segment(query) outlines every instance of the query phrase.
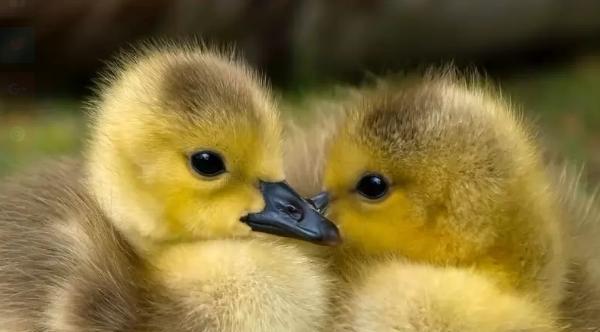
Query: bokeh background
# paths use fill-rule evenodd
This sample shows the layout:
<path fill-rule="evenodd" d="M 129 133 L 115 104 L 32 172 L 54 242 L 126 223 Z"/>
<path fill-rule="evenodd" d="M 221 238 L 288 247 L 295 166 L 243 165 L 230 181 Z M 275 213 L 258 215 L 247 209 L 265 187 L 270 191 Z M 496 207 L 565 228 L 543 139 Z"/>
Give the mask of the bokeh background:
<path fill-rule="evenodd" d="M 497 85 L 539 125 L 546 146 L 578 164 L 587 164 L 585 174 L 594 181 L 600 180 L 600 0 L 476 0 L 464 1 L 442 0 L 108 0 L 0 0 L 0 175 L 10 174 L 48 157 L 78 153 L 85 134 L 82 105 L 91 92 L 92 80 L 104 61 L 123 47 L 147 38 L 198 38 L 217 44 L 235 43 L 253 65 L 265 71 L 284 100 L 293 103 L 331 88 L 335 84 L 359 84 L 373 75 L 414 70 L 451 61 L 461 68 L 476 68 Z"/>

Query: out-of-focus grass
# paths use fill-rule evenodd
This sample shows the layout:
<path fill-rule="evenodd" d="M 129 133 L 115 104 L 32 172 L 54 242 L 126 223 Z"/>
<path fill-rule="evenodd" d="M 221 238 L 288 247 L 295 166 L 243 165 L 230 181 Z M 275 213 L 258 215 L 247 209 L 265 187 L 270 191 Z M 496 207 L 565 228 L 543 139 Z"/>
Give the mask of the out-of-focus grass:
<path fill-rule="evenodd" d="M 528 116 L 538 124 L 547 147 L 580 164 L 587 164 L 586 169 L 587 175 L 596 181 L 600 180 L 600 57 L 589 57 L 576 62 L 570 65 L 539 73 L 530 73 L 524 72 L 501 83 L 504 93 L 511 97 L 514 103 L 522 107 Z"/>
<path fill-rule="evenodd" d="M 504 95 L 510 97 L 514 104 L 522 107 L 528 116 L 538 124 L 545 142 L 553 150 L 579 163 L 587 163 L 587 174 L 596 180 L 600 180 L 600 58 L 585 58 L 572 64 L 542 70 L 517 72 L 499 82 Z M 43 158 L 67 154 L 74 154 L 80 149 L 85 127 L 79 104 L 73 101 L 56 100 L 31 103 L 25 105 L 0 103 L 0 175 L 17 171 Z M 288 101 L 296 105 L 302 105 L 304 93 L 287 94 Z M 306 91 L 313 96 L 315 91 Z"/>
<path fill-rule="evenodd" d="M 82 141 L 85 136 L 83 120 L 78 104 L 72 101 L 54 100 L 34 103 L 14 102 L 0 103 L 0 175 L 17 171 L 45 158 L 75 154 L 79 151 Z"/>

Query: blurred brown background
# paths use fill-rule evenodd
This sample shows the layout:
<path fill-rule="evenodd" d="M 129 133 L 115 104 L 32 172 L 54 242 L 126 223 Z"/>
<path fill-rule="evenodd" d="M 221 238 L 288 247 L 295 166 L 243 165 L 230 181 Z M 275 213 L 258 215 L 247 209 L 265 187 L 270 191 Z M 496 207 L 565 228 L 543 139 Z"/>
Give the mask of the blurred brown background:
<path fill-rule="evenodd" d="M 578 163 L 587 162 L 587 175 L 600 180 L 600 0 L 513 0 L 491 1 L 409 0 L 388 1 L 378 0 L 275 0 L 271 1 L 243 0 L 0 0 L 0 174 L 15 171 L 44 157 L 78 152 L 83 135 L 81 103 L 90 93 L 91 80 L 107 59 L 121 48 L 148 38 L 198 38 L 216 44 L 235 43 L 255 66 L 266 72 L 284 97 L 293 101 L 327 88 L 336 82 L 359 83 L 370 75 L 409 70 L 452 61 L 460 67 L 476 68 L 485 73 L 540 124 L 547 145 Z"/>

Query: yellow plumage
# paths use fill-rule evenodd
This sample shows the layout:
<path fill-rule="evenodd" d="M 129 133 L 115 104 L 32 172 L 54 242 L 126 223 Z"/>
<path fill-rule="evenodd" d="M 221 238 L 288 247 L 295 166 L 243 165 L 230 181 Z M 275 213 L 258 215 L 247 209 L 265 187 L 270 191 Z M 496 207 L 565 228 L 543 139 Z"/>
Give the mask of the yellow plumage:
<path fill-rule="evenodd" d="M 322 224 L 315 210 L 284 184 L 279 122 L 274 102 L 263 79 L 233 55 L 199 46 L 164 45 L 149 47 L 121 58 L 99 87 L 97 100 L 91 104 L 93 120 L 90 137 L 83 164 L 66 162 L 4 185 L 0 192 L 0 331 L 313 331 L 322 327 L 327 317 L 329 279 L 322 263 L 309 257 L 296 242 L 252 231 L 256 227 L 271 227 L 286 235 L 309 236 L 299 232 L 309 216 Z M 267 198 L 279 197 L 280 209 L 264 216 L 261 211 L 270 209 Z"/>
<path fill-rule="evenodd" d="M 323 124 L 300 130 L 288 142 L 288 175 L 291 182 L 308 195 L 323 187 L 331 193 L 329 217 L 338 224 L 345 243 L 333 253 L 334 268 L 340 276 L 342 293 L 336 305 L 347 309 L 339 318 L 345 329 L 357 331 L 386 330 L 417 331 L 554 331 L 582 318 L 564 311 L 564 303 L 570 299 L 566 287 L 573 267 L 581 263 L 571 250 L 572 235 L 568 208 L 560 202 L 567 194 L 554 184 L 555 173 L 545 165 L 529 128 L 508 103 L 490 88 L 444 73 L 396 83 L 381 81 L 373 87 L 347 91 L 335 102 L 314 103 L 313 109 L 331 113 L 322 117 Z M 382 197 L 369 198 L 360 192 L 359 182 L 374 174 L 390 188 Z M 299 156 L 293 156 L 293 151 L 305 151 L 322 159 L 298 167 Z M 590 268 L 583 274 L 594 275 Z M 445 311 L 452 306 L 454 315 Z"/>
<path fill-rule="evenodd" d="M 483 331 L 490 332 L 521 331 L 538 332 L 559 331 L 547 308 L 538 304 L 528 297 L 507 292 L 497 287 L 494 283 L 471 270 L 448 267 L 437 267 L 429 265 L 419 265 L 391 260 L 372 265 L 359 277 L 354 278 L 347 286 L 349 290 L 345 298 L 341 299 L 340 309 L 334 324 L 334 331 L 388 331 L 425 332 L 474 332 Z"/>

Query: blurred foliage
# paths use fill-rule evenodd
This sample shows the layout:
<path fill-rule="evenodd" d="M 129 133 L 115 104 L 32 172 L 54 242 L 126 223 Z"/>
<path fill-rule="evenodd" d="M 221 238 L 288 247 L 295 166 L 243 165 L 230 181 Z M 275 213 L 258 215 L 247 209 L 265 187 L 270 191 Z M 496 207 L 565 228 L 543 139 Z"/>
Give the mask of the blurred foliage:
<path fill-rule="evenodd" d="M 9 103 L 0 104 L 0 175 L 27 167 L 31 164 L 44 158 L 65 155 L 72 155 L 78 151 L 85 136 L 85 126 L 78 104 L 71 101 L 59 100 L 50 100 L 42 102 L 33 103 L 29 102 L 25 104 L 13 101 Z"/>
<path fill-rule="evenodd" d="M 450 59 L 457 61 L 494 62 L 519 61 L 532 52 L 555 53 L 566 56 L 581 49 L 600 46 L 600 2 L 595 0 L 513 0 L 491 1 L 413 0 L 407 1 L 371 0 L 279 0 L 275 1 L 235 0 L 71 0 L 55 1 L 28 0 L 0 0 L 0 64 L 11 65 L 10 71 L 27 71 L 35 73 L 36 94 L 82 93 L 89 80 L 117 50 L 150 38 L 200 38 L 210 43 L 224 44 L 233 43 L 253 65 L 266 72 L 276 85 L 289 87 L 326 78 L 356 79 L 366 70 L 377 73 L 405 68 L 417 62 Z M 13 80 L 27 85 L 27 80 L 17 75 Z"/>
<path fill-rule="evenodd" d="M 589 57 L 578 60 L 570 64 L 535 70 L 523 70 L 495 80 L 505 94 L 512 99 L 513 103 L 524 109 L 530 119 L 539 125 L 543 141 L 552 150 L 579 164 L 588 163 L 587 174 L 595 180 L 600 180 L 600 92 L 600 58 Z M 39 101 L 23 103 L 13 102 L 5 104 L 0 103 L 0 174 L 6 174 L 20 169 L 47 157 L 78 153 L 85 137 L 85 127 L 80 104 L 70 100 Z M 313 95 L 323 88 L 314 87 L 299 91 L 288 91 L 283 93 L 288 102 L 300 104 L 305 95 Z"/>
<path fill-rule="evenodd" d="M 521 106 L 533 120 L 539 124 L 543 141 L 550 150 L 561 154 L 568 159 L 581 165 L 587 164 L 586 171 L 587 175 L 597 181 L 600 180 L 600 57 L 594 56 L 580 59 L 568 65 L 537 73 L 522 72 L 500 83 L 503 90 L 516 104 Z"/>

